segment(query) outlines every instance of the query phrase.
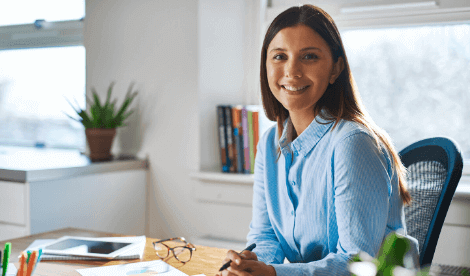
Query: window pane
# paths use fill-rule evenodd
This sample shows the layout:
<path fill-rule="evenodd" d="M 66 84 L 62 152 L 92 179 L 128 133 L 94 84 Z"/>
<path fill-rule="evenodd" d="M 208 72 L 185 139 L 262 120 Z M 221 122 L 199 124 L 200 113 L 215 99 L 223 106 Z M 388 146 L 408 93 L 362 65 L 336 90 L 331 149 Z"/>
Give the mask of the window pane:
<path fill-rule="evenodd" d="M 34 23 L 35 20 L 39 19 L 43 19 L 47 21 L 58 21 L 79 19 L 85 17 L 85 0 L 43 0 L 39 1 L 35 0 L 11 0 L 5 1 L 0 5 L 0 26 L 5 25 L 28 24 Z"/>
<path fill-rule="evenodd" d="M 470 32 L 470 24 L 449 25 L 343 31 L 342 36 L 352 72 L 367 110 L 375 122 L 390 134 L 398 151 L 414 142 L 426 138 L 438 136 L 445 136 L 453 138 L 460 145 L 464 158 L 470 158 L 470 46 L 468 39 Z"/>
<path fill-rule="evenodd" d="M 72 101 L 76 100 L 81 107 L 85 107 L 85 49 L 82 45 L 73 47 L 60 47 L 16 50 L 0 51 L 0 126 L 0 144 L 33 145 L 37 143 L 44 143 L 49 147 L 71 147 L 85 149 L 85 140 L 83 128 L 81 124 L 70 119 L 64 113 L 73 115 L 74 111 L 64 98 Z"/>

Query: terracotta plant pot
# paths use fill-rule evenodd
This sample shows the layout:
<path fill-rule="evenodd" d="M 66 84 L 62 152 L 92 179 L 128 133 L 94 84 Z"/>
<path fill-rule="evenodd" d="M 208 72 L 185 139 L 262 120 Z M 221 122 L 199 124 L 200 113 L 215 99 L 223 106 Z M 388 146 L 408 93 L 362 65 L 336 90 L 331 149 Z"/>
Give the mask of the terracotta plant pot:
<path fill-rule="evenodd" d="M 90 151 L 90 155 L 89 156 L 92 161 L 103 160 L 108 160 L 112 158 L 112 156 L 110 152 L 113 141 L 116 134 L 116 129 L 109 129 L 91 128 L 86 130 L 86 136 Z"/>

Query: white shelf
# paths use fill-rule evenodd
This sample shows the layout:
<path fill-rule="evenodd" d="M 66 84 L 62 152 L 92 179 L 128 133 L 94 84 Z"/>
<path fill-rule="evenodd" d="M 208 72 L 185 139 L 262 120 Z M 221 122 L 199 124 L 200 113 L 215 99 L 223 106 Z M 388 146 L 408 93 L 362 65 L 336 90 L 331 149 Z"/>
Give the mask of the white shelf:
<path fill-rule="evenodd" d="M 201 172 L 197 172 L 191 173 L 190 177 L 193 179 L 205 181 L 216 182 L 222 182 L 242 184 L 253 185 L 254 181 L 254 177 L 253 174 L 226 173 L 219 172 L 205 171 L 199 171 Z"/>

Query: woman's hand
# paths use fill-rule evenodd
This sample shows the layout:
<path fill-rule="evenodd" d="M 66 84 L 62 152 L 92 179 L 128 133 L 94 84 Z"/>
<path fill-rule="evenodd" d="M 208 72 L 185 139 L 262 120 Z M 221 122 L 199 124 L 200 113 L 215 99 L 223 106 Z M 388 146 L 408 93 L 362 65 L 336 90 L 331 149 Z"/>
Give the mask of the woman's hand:
<path fill-rule="evenodd" d="M 232 260 L 230 267 L 222 271 L 214 276 L 276 276 L 276 273 L 273 267 L 265 264 L 264 262 L 258 261 L 257 257 L 255 253 L 250 251 L 244 251 L 239 254 L 232 250 L 229 250 L 226 257 L 223 262 L 224 264 L 229 261 Z"/>

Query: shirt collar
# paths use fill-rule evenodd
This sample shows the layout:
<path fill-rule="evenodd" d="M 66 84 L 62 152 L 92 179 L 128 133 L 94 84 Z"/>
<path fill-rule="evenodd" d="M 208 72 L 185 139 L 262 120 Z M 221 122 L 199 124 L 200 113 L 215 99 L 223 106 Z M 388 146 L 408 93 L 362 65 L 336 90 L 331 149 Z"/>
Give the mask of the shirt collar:
<path fill-rule="evenodd" d="M 291 134 L 295 130 L 289 116 L 284 123 L 284 128 L 283 132 L 279 141 L 279 145 L 282 150 L 287 150 L 290 143 L 291 150 L 296 154 L 300 154 L 306 156 L 314 147 L 329 130 L 332 126 L 334 122 L 321 118 L 320 113 L 324 115 L 326 114 L 326 110 L 322 110 L 314 119 L 310 124 L 294 141 L 290 141 Z"/>

